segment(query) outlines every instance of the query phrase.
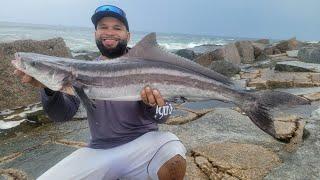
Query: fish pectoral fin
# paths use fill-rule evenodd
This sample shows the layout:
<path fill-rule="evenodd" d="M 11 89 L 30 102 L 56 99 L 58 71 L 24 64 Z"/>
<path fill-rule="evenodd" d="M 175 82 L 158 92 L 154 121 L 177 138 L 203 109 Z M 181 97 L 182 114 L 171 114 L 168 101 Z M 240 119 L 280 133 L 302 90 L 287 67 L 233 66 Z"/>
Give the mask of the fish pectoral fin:
<path fill-rule="evenodd" d="M 85 93 L 83 88 L 82 86 L 77 84 L 73 84 L 73 86 L 72 86 L 77 97 L 79 97 L 79 98 L 87 110 L 88 111 L 92 111 L 93 108 L 96 108 L 96 106 L 94 102 L 90 99 L 89 98 L 86 93 Z"/>
<path fill-rule="evenodd" d="M 188 99 L 182 96 L 175 96 L 177 97 L 173 97 L 169 99 L 166 100 L 169 102 L 176 103 L 177 104 L 181 104 L 186 102 L 189 101 Z"/>

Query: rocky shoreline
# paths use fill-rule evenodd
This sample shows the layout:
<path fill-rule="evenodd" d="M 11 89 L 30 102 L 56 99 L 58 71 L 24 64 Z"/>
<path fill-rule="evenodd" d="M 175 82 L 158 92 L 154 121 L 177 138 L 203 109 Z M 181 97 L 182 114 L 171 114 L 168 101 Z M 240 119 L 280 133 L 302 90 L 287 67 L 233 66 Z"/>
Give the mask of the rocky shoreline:
<path fill-rule="evenodd" d="M 186 179 L 320 179 L 320 173 L 320 125 L 320 43 L 311 43 L 301 42 L 293 38 L 288 40 L 272 43 L 266 39 L 254 41 L 239 41 L 223 46 L 205 45 L 189 49 L 183 49 L 173 52 L 177 54 L 230 77 L 243 89 L 259 91 L 273 89 L 292 93 L 308 99 L 312 101 L 311 105 L 284 109 L 275 118 L 276 130 L 287 142 L 277 141 L 261 131 L 234 105 L 217 101 L 193 102 L 187 102 L 176 104 L 174 113 L 166 124 L 160 125 L 160 130 L 174 132 L 182 141 L 188 149 L 187 159 L 188 163 Z M 0 100 L 0 134 L 0 178 L 17 179 L 34 179 L 53 165 L 78 148 L 85 146 L 89 138 L 89 131 L 84 110 L 78 112 L 77 117 L 72 121 L 64 123 L 52 123 L 43 113 L 39 100 L 38 90 L 22 84 L 12 75 L 13 69 L 10 63 L 14 53 L 18 51 L 34 52 L 63 57 L 72 57 L 72 53 L 61 38 L 42 41 L 26 40 L 0 44 L 0 87 L 1 91 Z M 99 54 L 95 52 L 80 52 L 83 54 L 73 57 L 79 59 L 91 60 L 96 58 Z M 11 128 L 4 129 L 11 126 L 13 121 L 21 124 Z"/>

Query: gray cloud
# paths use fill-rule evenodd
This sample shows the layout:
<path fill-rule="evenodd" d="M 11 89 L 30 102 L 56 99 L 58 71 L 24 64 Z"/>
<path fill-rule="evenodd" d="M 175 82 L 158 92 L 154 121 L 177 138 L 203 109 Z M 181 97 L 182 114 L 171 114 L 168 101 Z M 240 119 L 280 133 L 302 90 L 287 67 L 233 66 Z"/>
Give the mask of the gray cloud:
<path fill-rule="evenodd" d="M 94 0 L 49 0 L 45 1 L 41 0 L 1 0 L 2 4 L 0 8 L 0 21 L 24 22 L 28 23 L 92 27 L 90 20 L 91 15 L 96 7 L 105 3 L 117 5 L 124 9 L 127 13 L 130 25 L 133 30 L 182 33 L 193 34 L 203 34 L 244 37 L 269 38 L 285 39 L 295 36 L 299 39 L 306 40 L 320 40 L 320 35 L 318 31 L 320 28 L 320 12 L 317 7 L 320 7 L 320 1 L 316 0 L 214 0 L 163 0 L 159 1 L 143 0 L 114 0 L 110 1 Z"/>

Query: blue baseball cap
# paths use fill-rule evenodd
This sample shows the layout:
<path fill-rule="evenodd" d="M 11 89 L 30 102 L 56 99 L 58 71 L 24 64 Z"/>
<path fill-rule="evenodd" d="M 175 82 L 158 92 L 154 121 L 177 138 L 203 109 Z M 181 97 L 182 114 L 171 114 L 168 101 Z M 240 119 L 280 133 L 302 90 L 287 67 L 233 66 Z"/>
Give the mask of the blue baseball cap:
<path fill-rule="evenodd" d="M 111 5 L 103 5 L 97 8 L 96 8 L 95 12 L 91 18 L 93 25 L 94 23 L 95 28 L 97 28 L 97 23 L 104 17 L 113 17 L 121 21 L 126 27 L 129 32 L 129 27 L 125 12 L 121 9 L 118 7 Z"/>

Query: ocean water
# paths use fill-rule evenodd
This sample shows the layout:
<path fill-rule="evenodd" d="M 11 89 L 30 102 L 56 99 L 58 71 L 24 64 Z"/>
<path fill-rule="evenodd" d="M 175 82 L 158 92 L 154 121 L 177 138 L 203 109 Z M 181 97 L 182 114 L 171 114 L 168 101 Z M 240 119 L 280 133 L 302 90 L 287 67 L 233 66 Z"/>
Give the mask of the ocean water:
<path fill-rule="evenodd" d="M 62 37 L 65 41 L 67 45 L 74 54 L 81 52 L 85 52 L 98 51 L 95 44 L 94 37 L 94 28 L 57 26 L 43 25 L 26 24 L 18 23 L 0 22 L 0 42 L 9 42 L 17 40 L 27 39 L 40 40 L 44 40 L 57 37 Z M 192 48 L 196 46 L 207 44 L 218 45 L 224 45 L 233 41 L 238 40 L 244 39 L 245 38 L 225 37 L 212 36 L 196 35 L 174 34 L 164 33 L 157 33 L 157 40 L 159 44 L 170 51 L 187 48 Z M 129 46 L 132 46 L 140 40 L 144 36 L 149 32 L 141 32 L 133 31 L 131 36 L 131 41 L 129 42 Z"/>

